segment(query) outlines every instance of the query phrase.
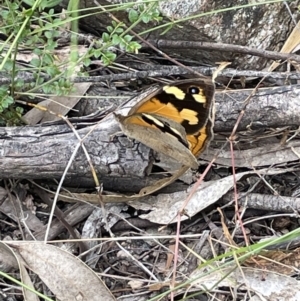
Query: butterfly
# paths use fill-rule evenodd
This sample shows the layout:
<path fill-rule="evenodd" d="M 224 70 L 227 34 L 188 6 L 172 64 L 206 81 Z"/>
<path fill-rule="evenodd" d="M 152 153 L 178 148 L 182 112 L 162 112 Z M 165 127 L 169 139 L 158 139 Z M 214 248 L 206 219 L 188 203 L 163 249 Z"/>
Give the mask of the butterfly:
<path fill-rule="evenodd" d="M 197 168 L 198 164 L 196 159 L 206 148 L 213 137 L 214 111 L 213 112 L 215 87 L 213 81 L 209 78 L 198 78 L 194 79 L 179 80 L 169 84 L 159 87 L 147 95 L 130 110 L 127 116 L 115 114 L 122 130 L 126 135 L 139 141 L 153 149 L 166 155 L 171 157 L 181 163 L 190 167 Z"/>

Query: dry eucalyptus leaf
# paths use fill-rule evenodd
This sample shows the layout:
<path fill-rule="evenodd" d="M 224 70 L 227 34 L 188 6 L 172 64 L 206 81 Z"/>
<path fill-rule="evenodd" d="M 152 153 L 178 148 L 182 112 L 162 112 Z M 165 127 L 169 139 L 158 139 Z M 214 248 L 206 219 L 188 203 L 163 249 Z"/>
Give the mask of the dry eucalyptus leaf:
<path fill-rule="evenodd" d="M 177 222 L 178 211 L 182 208 L 184 202 L 189 195 L 193 187 L 191 187 L 187 190 L 168 194 L 160 194 L 156 196 L 147 196 L 135 201 L 129 202 L 130 206 L 131 206 L 138 210 L 150 211 L 149 213 L 140 215 L 139 218 L 147 219 L 154 223 L 165 224 Z M 217 201 L 233 187 L 234 180 L 232 175 L 215 181 L 206 182 L 202 183 L 194 193 L 185 208 L 184 208 L 188 216 L 184 215 L 181 216 L 181 220 L 186 220 Z M 264 169 L 257 171 L 257 173 L 266 175 L 267 174 L 278 174 L 294 170 L 292 169 Z M 256 174 L 252 171 L 245 172 L 236 174 L 236 181 L 239 181 L 244 175 Z"/>
<path fill-rule="evenodd" d="M 285 53 L 294 53 L 299 50 L 300 38 L 300 34 L 299 30 L 300 26 L 300 21 L 298 21 L 298 22 L 293 30 L 285 42 L 280 52 Z M 265 68 L 268 69 L 270 71 L 272 71 L 280 65 L 280 62 L 276 62 L 274 61 L 269 68 Z"/>
<path fill-rule="evenodd" d="M 66 115 L 78 102 L 90 87 L 91 83 L 75 83 L 73 89 L 68 96 L 53 96 L 46 100 L 39 103 L 39 106 L 44 107 L 53 112 L 57 114 Z M 40 122 L 43 122 L 59 120 L 60 118 L 57 116 L 41 110 L 37 108 L 33 108 L 26 113 L 23 117 L 29 125 L 34 125 Z"/>
<path fill-rule="evenodd" d="M 183 203 L 190 193 L 193 188 L 192 186 L 188 190 L 167 194 L 160 194 L 157 196 L 149 196 L 137 201 L 131 202 L 128 204 L 138 210 L 150 210 L 149 213 L 140 215 L 139 218 L 147 219 L 154 223 L 165 224 L 177 222 L 178 211 L 182 208 Z M 202 183 L 193 195 L 186 207 L 185 210 L 188 216 L 183 215 L 180 219 L 186 220 L 217 201 L 229 190 L 233 187 L 233 176 L 229 176 L 219 180 Z M 243 176 L 253 172 L 245 172 L 236 175 L 237 182 Z"/>
<path fill-rule="evenodd" d="M 78 102 L 90 87 L 92 83 L 75 83 L 72 90 L 68 96 L 53 96 L 46 100 L 39 103 L 39 107 L 40 106 L 44 107 L 51 111 L 55 112 L 57 114 L 66 115 Z M 71 53 L 72 49 L 69 47 L 63 47 L 55 51 L 51 54 L 55 55 L 56 62 L 59 66 L 61 70 L 72 70 L 74 76 L 78 73 L 82 64 L 73 65 L 75 64 L 70 61 Z M 33 108 L 22 117 L 30 125 L 34 125 L 40 122 L 44 122 L 58 120 L 60 118 L 56 116 L 45 111 L 41 111 L 41 110 L 37 108 Z M 37 55 L 32 53 L 26 54 L 23 52 L 18 55 L 17 60 L 29 61 Z M 88 47 L 81 45 L 76 45 L 76 52 L 80 57 L 84 57 L 88 50 Z"/>
<path fill-rule="evenodd" d="M 20 263 L 20 274 L 22 282 L 26 286 L 31 288 L 34 289 L 34 285 L 33 284 L 26 268 L 23 263 Z M 22 288 L 24 299 L 26 301 L 38 301 L 40 300 L 38 296 L 33 292 L 23 287 Z"/>
<path fill-rule="evenodd" d="M 0 243 L 0 270 L 5 273 L 20 269 L 19 268 L 19 265 L 14 253 L 12 251 L 5 243 L 1 242 Z"/>
<path fill-rule="evenodd" d="M 32 283 L 27 271 L 24 266 L 23 262 L 20 262 L 19 258 L 18 257 L 8 245 L 2 242 L 0 242 L 0 270 L 3 272 L 8 272 L 12 270 L 17 270 L 19 271 L 22 283 L 28 287 L 35 289 L 34 288 L 33 283 Z M 27 301 L 38 301 L 39 299 L 36 294 L 22 287 L 24 300 Z"/>
<path fill-rule="evenodd" d="M 191 275 L 190 279 L 198 279 L 192 281 L 192 287 L 204 288 L 208 290 L 215 289 L 219 287 L 230 287 L 234 289 L 238 288 L 244 290 L 248 290 L 256 293 L 256 295 L 263 299 L 256 299 L 258 300 L 276 300 L 295 301 L 300 300 L 300 283 L 294 278 L 261 269 L 257 269 L 241 267 L 233 268 L 235 267 L 226 267 L 226 268 L 217 270 L 205 275 L 203 271 L 197 270 Z"/>
<path fill-rule="evenodd" d="M 70 66 L 67 64 L 66 63 L 70 61 L 71 49 L 68 45 L 67 47 L 60 47 L 59 49 L 53 50 L 52 54 L 55 56 L 56 61 L 60 66 L 59 65 L 61 72 Z M 15 56 L 16 61 L 21 61 L 29 63 L 33 59 L 40 59 L 38 55 L 37 55 L 32 51 L 18 51 L 16 54 L 16 58 Z M 76 45 L 76 50 L 80 56 L 84 56 L 88 51 L 90 49 L 86 46 L 82 45 Z M 76 65 L 76 67 L 75 71 L 79 72 L 80 68 L 80 65 Z M 3 55 L 5 54 L 3 51 Z"/>
<path fill-rule="evenodd" d="M 73 87 L 73 89 L 68 96 L 57 96 L 51 97 L 49 105 L 47 106 L 49 110 L 50 110 L 58 114 L 60 114 L 64 116 L 76 105 L 85 93 L 87 92 L 91 85 L 91 83 L 75 83 Z M 44 115 L 41 121 L 41 123 L 51 121 L 59 120 L 59 117 L 56 116 L 47 112 L 44 112 Z"/>
<path fill-rule="evenodd" d="M 17 250 L 29 269 L 36 273 L 60 301 L 79 300 L 84 301 L 103 300 L 107 301 L 115 299 L 105 285 L 91 269 L 73 255 L 54 246 L 38 242 L 26 243 L 21 243 L 11 242 L 10 245 Z"/>

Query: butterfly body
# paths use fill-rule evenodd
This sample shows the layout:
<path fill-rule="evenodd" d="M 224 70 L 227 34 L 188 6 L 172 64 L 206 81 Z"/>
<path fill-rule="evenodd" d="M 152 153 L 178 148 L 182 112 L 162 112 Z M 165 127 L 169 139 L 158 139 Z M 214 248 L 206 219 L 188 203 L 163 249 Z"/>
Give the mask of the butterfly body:
<path fill-rule="evenodd" d="M 212 130 L 213 124 L 213 112 L 214 84 L 210 79 L 202 78 L 200 79 L 192 79 L 177 81 L 159 88 L 147 96 L 130 110 L 127 116 L 115 115 L 120 124 L 122 129 L 125 134 L 143 143 L 157 151 L 165 154 L 188 166 L 196 168 L 197 164 L 195 159 L 207 146 L 213 136 Z M 173 145 L 175 150 L 172 151 Z"/>

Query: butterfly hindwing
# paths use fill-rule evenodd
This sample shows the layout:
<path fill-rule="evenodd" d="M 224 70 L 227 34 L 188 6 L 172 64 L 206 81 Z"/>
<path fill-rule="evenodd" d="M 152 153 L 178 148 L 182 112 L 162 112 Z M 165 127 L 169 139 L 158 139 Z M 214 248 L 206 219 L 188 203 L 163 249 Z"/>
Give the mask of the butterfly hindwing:
<path fill-rule="evenodd" d="M 126 135 L 139 141 L 158 152 L 162 153 L 173 158 L 182 164 L 189 167 L 197 168 L 198 166 L 197 160 L 190 150 L 185 131 L 183 127 L 178 123 L 174 121 L 155 114 L 138 113 L 125 117 L 118 114 L 114 114 L 120 125 L 122 130 Z"/>

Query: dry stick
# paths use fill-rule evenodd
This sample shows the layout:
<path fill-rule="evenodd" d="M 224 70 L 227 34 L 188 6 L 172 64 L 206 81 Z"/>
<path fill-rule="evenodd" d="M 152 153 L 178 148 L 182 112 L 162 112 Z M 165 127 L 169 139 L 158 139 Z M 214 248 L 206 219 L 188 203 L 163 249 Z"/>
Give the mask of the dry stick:
<path fill-rule="evenodd" d="M 122 73 L 110 75 L 105 75 L 82 77 L 77 77 L 72 80 L 72 82 L 96 82 L 107 81 L 128 80 L 145 78 L 162 77 L 170 76 L 170 74 L 182 75 L 191 73 L 196 74 L 200 74 L 199 71 L 207 75 L 212 73 L 215 67 L 189 67 L 189 71 L 184 70 L 184 68 L 172 65 L 167 66 L 163 65 L 151 67 L 156 70 L 153 70 L 140 66 L 141 71 Z M 268 77 L 272 79 L 300 79 L 300 74 L 295 72 L 274 72 L 270 73 L 266 71 L 244 70 L 237 70 L 229 68 L 219 73 L 221 75 L 227 77 Z M 1 79 L 0 82 L 1 85 Z"/>
<path fill-rule="evenodd" d="M 217 158 L 217 156 L 214 156 L 214 157 L 201 175 L 201 176 L 193 186 L 193 187 L 187 198 L 185 199 L 184 203 L 179 211 L 179 217 L 194 194 L 208 172 Z M 172 285 L 171 289 L 175 289 L 174 285 L 176 282 L 176 271 L 178 259 L 178 254 L 177 250 L 179 249 L 179 241 L 180 233 L 181 219 L 179 218 L 178 217 L 177 222 L 176 236 L 175 243 L 174 265 L 173 270 L 174 270 L 171 285 Z"/>
<path fill-rule="evenodd" d="M 164 66 L 166 65 L 159 65 L 161 66 L 156 66 L 151 69 L 144 66 L 139 66 L 141 71 L 129 72 L 117 74 L 93 76 L 75 77 L 72 80 L 73 83 L 90 82 L 95 82 L 124 80 L 130 80 L 135 79 L 146 78 L 159 77 L 170 76 L 171 73 L 176 74 L 190 74 L 192 69 L 194 74 L 198 74 L 199 70 L 207 75 L 212 73 L 212 69 L 216 69 L 213 67 L 189 67 L 189 71 L 184 71 L 185 68 L 172 65 Z M 300 74 L 296 72 L 274 72 L 270 73 L 265 71 L 247 70 L 236 70 L 228 68 L 220 73 L 220 75 L 228 77 L 262 77 L 269 77 L 273 79 L 300 79 Z M 0 84 L 11 84 L 11 79 L 6 77 L 2 77 L 0 72 Z M 31 82 L 35 79 L 31 76 L 26 77 L 22 76 L 18 76 L 17 79 L 21 79 L 25 82 Z M 49 80 L 50 78 L 45 75 L 42 79 Z"/>
<path fill-rule="evenodd" d="M 248 55 L 252 55 L 268 59 L 279 60 L 291 60 L 295 61 L 299 63 L 300 61 L 300 56 L 293 54 L 282 53 L 274 51 L 261 50 L 254 48 L 245 46 L 228 44 L 222 43 L 200 42 L 192 41 L 183 41 L 161 40 L 150 40 L 145 44 L 149 47 L 148 42 L 157 45 L 157 47 L 163 48 L 163 47 L 172 49 L 172 48 L 194 49 L 217 50 L 215 51 L 233 52 L 242 53 Z M 153 49 L 154 46 L 149 46 Z"/>
<path fill-rule="evenodd" d="M 206 168 L 204 172 L 198 180 L 193 186 L 193 188 L 186 199 L 185 200 L 181 208 L 178 212 L 177 218 L 177 229 L 175 245 L 175 250 L 178 250 L 179 246 L 179 239 L 181 220 L 181 216 L 184 212 L 184 209 L 196 191 L 203 180 L 205 176 L 210 169 L 213 163 L 214 163 L 222 149 L 226 146 L 226 142 L 221 149 L 216 153 L 214 157 Z M 174 271 L 172 279 L 172 285 L 174 289 L 174 285 L 176 282 L 176 274 L 175 274 L 177 266 L 178 258 L 178 252 L 175 252 L 174 261 Z M 213 75 L 212 80 L 214 81 L 218 73 L 218 71 L 221 70 L 226 67 L 229 63 L 224 63 L 226 64 L 220 64 L 219 70 L 214 71 L 216 72 Z M 173 291 L 172 289 L 171 296 L 173 295 Z M 212 114 L 214 115 L 214 111 Z M 214 110 L 214 108 L 211 109 Z"/>

